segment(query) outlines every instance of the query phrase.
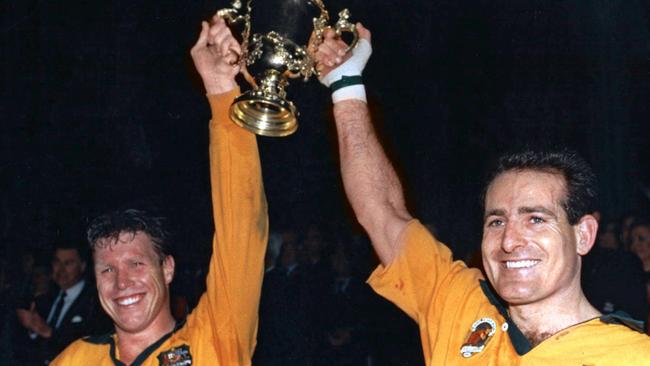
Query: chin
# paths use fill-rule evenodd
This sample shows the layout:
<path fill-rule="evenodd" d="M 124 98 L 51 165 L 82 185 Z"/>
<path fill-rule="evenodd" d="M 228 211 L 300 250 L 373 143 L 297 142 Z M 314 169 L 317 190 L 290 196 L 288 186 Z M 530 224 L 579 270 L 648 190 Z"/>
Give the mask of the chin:
<path fill-rule="evenodd" d="M 142 322 L 138 322 L 132 321 L 134 322 L 116 322 L 116 326 L 123 330 L 123 331 L 131 333 L 140 331 L 144 329 Z"/>
<path fill-rule="evenodd" d="M 535 295 L 533 291 L 529 288 L 519 288 L 510 286 L 505 288 L 501 287 L 495 287 L 497 294 L 505 301 L 510 305 L 522 305 L 530 303 L 534 301 Z"/>

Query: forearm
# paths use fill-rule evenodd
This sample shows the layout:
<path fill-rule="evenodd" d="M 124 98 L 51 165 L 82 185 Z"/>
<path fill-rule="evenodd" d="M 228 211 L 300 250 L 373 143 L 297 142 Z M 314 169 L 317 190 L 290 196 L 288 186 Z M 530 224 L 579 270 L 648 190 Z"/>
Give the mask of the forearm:
<path fill-rule="evenodd" d="M 239 90 L 235 89 L 230 93 L 218 96 L 209 96 L 212 108 L 213 116 L 210 126 L 210 170 L 215 231 L 207 292 L 213 314 L 213 326 L 220 329 L 223 324 L 233 324 L 241 347 L 245 358 L 251 356 L 254 343 L 259 299 L 263 274 L 263 262 L 267 238 L 268 224 L 266 201 L 262 184 L 261 168 L 255 135 L 235 125 L 228 117 L 228 106 Z"/>
<path fill-rule="evenodd" d="M 371 122 L 369 111 L 365 102 L 351 98 L 334 104 L 334 115 L 338 134 L 342 176 L 347 196 L 360 224 L 365 228 L 382 263 L 389 264 L 399 251 L 398 236 L 411 217 L 405 206 L 402 186 L 396 173 L 379 142 Z"/>

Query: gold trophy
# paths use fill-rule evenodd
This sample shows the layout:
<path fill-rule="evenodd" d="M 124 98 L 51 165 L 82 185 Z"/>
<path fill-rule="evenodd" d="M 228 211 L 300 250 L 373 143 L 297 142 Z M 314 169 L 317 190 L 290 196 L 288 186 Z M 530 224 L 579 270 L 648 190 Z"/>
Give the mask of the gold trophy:
<path fill-rule="evenodd" d="M 239 0 L 231 2 L 231 8 L 222 9 L 217 13 L 232 26 L 237 25 L 242 26 L 241 37 L 242 54 L 239 58 L 239 62 L 246 65 L 248 71 L 253 77 L 246 78 L 252 88 L 236 98 L 230 108 L 230 117 L 237 124 L 258 135 L 279 137 L 290 135 L 298 129 L 297 118 L 298 112 L 294 104 L 286 98 L 286 88 L 289 79 L 302 77 L 306 81 L 316 72 L 315 62 L 307 48 L 314 52 L 323 40 L 323 34 L 329 27 L 330 17 L 322 0 L 259 0 L 253 5 L 253 0 L 246 0 L 246 6 Z M 333 28 L 338 35 L 348 32 L 353 35 L 348 50 L 355 46 L 358 38 L 355 26 L 349 22 L 350 12 L 346 8 L 339 13 L 339 18 Z"/>

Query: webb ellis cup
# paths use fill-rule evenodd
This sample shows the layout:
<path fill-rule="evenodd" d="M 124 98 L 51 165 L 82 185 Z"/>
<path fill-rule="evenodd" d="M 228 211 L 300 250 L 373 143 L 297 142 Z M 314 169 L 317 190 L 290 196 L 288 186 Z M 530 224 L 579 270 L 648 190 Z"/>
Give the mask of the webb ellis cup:
<path fill-rule="evenodd" d="M 291 101 L 287 100 L 285 88 L 288 84 L 288 79 L 302 78 L 306 81 L 316 72 L 314 59 L 309 55 L 322 43 L 323 34 L 330 24 L 329 14 L 321 0 L 234 0 L 230 8 L 222 9 L 217 13 L 231 25 L 241 28 L 242 50 L 239 61 L 246 66 L 250 75 L 246 78 L 252 88 L 237 97 L 230 108 L 230 117 L 237 124 L 259 135 L 270 136 L 288 136 L 297 130 L 297 109 Z M 349 21 L 349 11 L 345 9 L 339 13 L 339 18 L 333 29 L 339 35 L 346 31 L 353 36 L 349 49 L 355 46 L 357 39 L 356 28 Z"/>

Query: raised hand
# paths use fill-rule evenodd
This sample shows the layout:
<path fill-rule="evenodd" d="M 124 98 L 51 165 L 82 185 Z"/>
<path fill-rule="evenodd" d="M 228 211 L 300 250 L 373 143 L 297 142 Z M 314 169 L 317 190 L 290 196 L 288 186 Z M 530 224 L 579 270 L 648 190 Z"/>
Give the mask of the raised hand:
<path fill-rule="evenodd" d="M 364 68 L 372 51 L 371 42 L 371 32 L 358 22 L 356 26 L 359 37 L 359 42 L 356 47 L 347 53 L 345 51 L 349 46 L 339 38 L 333 30 L 327 30 L 324 34 L 324 39 L 314 55 L 317 62 L 317 69 L 320 74 L 320 81 L 327 86 L 337 80 L 331 80 L 333 76 L 328 76 L 332 70 L 336 69 L 340 66 L 349 70 L 338 76 L 337 81 L 343 75 L 353 76 L 354 75 L 361 75 Z"/>
<path fill-rule="evenodd" d="M 195 66 L 203 81 L 207 94 L 220 94 L 234 89 L 237 85 L 235 81 L 235 77 L 240 71 L 239 59 L 242 52 L 240 44 L 233 36 L 225 21 L 216 15 L 212 17 L 211 24 L 204 20 L 202 23 L 202 28 L 197 41 L 190 51 Z"/>

